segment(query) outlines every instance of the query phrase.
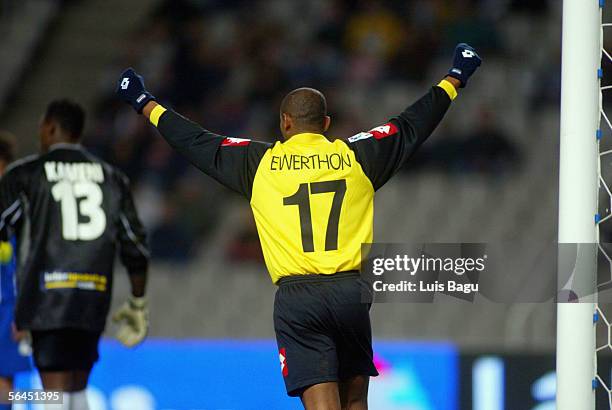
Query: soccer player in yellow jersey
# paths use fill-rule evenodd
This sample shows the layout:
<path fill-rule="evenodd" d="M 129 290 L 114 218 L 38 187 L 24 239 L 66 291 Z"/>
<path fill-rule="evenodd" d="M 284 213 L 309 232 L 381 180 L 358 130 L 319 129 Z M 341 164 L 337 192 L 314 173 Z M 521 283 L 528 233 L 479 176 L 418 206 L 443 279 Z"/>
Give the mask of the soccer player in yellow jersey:
<path fill-rule="evenodd" d="M 455 50 L 453 65 L 444 79 L 424 96 L 397 116 L 382 125 L 344 140 L 330 140 L 324 136 L 330 125 L 325 98 L 321 92 L 308 88 L 295 89 L 284 98 L 280 111 L 280 129 L 285 141 L 272 144 L 217 135 L 157 103 L 152 95 L 146 91 L 142 77 L 129 68 L 122 74 L 117 87 L 117 94 L 150 120 L 169 144 L 205 173 L 248 198 L 253 211 L 266 264 L 273 282 L 279 286 L 274 303 L 274 322 L 282 371 L 288 395 L 300 397 L 306 410 L 367 409 L 368 378 L 378 374 L 373 362 L 369 305 L 360 299 L 366 285 L 359 277 L 361 244 L 373 242 L 373 194 L 395 174 L 438 125 L 455 97 L 481 63 L 481 59 L 472 47 L 460 43 Z"/>

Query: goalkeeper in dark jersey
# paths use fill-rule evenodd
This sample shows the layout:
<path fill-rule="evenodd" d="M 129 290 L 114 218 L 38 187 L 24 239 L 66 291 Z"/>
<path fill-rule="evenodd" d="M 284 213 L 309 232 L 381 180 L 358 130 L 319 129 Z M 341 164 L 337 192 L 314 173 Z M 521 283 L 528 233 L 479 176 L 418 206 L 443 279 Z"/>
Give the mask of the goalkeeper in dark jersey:
<path fill-rule="evenodd" d="M 319 91 L 307 88 L 294 90 L 283 99 L 280 111 L 280 126 L 284 141 L 271 144 L 217 135 L 158 104 L 153 96 L 145 90 L 142 78 L 130 68 L 124 72 L 117 86 L 117 94 L 152 122 L 169 144 L 204 172 L 248 199 L 253 211 L 267 267 L 274 283 L 279 285 L 274 304 L 274 321 L 282 373 L 288 394 L 301 397 L 305 409 L 366 409 L 369 378 L 378 374 L 373 362 L 369 306 L 360 299 L 365 285 L 358 276 L 361 258 L 361 244 L 373 242 L 373 194 L 396 173 L 439 124 L 459 89 L 464 86 L 482 61 L 473 49 L 464 43 L 456 47 L 452 68 L 445 78 L 420 99 L 397 116 L 382 125 L 344 140 L 330 140 L 324 136 L 330 124 L 325 98 Z"/>
<path fill-rule="evenodd" d="M 20 247 L 25 249 L 18 262 L 18 288 L 15 315 L 17 329 L 31 332 L 34 361 L 40 373 L 44 389 L 64 391 L 64 403 L 58 409 L 82 410 L 88 408 L 85 393 L 90 372 L 98 357 L 98 343 L 105 324 L 110 305 L 115 255 L 118 253 L 130 276 L 133 297 L 120 309 L 115 318 L 123 323 L 117 336 L 124 345 L 132 346 L 142 341 L 146 335 L 148 323 L 146 301 L 144 297 L 148 260 L 145 233 L 136 213 L 127 178 L 117 169 L 95 157 L 79 144 L 85 116 L 81 106 L 67 100 L 57 100 L 49 104 L 40 124 L 40 140 L 41 154 L 27 157 L 12 164 L 0 181 L 0 234 L 4 242 L 15 233 Z"/>

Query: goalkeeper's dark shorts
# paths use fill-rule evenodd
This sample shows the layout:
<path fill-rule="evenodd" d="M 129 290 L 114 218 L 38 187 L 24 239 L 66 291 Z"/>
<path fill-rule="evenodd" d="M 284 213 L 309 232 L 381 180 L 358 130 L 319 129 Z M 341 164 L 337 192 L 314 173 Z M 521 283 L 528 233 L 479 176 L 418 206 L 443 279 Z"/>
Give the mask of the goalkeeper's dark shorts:
<path fill-rule="evenodd" d="M 78 329 L 65 328 L 65 329 L 38 331 L 32 331 L 32 343 L 34 362 L 38 370 L 51 372 L 64 371 L 90 370 L 99 357 L 98 350 L 98 346 L 101 334 L 100 332 L 94 332 Z"/>
<path fill-rule="evenodd" d="M 358 272 L 343 272 L 332 275 L 304 275 L 287 277 L 280 280 L 274 303 L 274 323 L 282 372 L 288 396 L 300 396 L 307 387 L 324 382 L 340 382 L 359 375 L 374 376 L 379 375 L 373 363 L 372 339 L 369 313 L 370 303 L 362 303 L 362 292 L 368 292 L 368 286 L 359 276 Z"/>

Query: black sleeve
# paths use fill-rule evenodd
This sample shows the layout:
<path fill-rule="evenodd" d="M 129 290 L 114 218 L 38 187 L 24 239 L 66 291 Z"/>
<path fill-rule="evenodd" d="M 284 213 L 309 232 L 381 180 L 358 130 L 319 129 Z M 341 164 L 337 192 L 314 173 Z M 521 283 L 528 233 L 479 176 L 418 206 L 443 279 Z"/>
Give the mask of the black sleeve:
<path fill-rule="evenodd" d="M 391 119 L 388 123 L 373 129 L 368 132 L 363 132 L 348 139 L 347 143 L 354 151 L 357 159 L 376 190 L 383 186 L 405 163 L 417 149 L 431 134 L 437 126 L 450 106 L 451 100 L 447 93 L 442 88 L 434 86 L 430 91 L 398 116 Z"/>
<path fill-rule="evenodd" d="M 218 135 L 207 130 L 195 123 L 170 110 L 162 114 L 157 128 L 170 145 L 189 160 L 192 164 L 225 186 L 242 194 L 250 200 L 254 176 L 261 159 L 271 144 L 253 141 L 247 139 L 233 138 Z"/>
<path fill-rule="evenodd" d="M 22 166 L 10 168 L 5 174 L 0 181 L 0 239 L 6 241 L 11 234 L 12 229 L 20 218 L 23 211 L 23 202 L 22 197 L 23 189 L 28 184 L 24 181 L 25 175 Z"/>
<path fill-rule="evenodd" d="M 135 208 L 128 180 L 124 175 L 118 174 L 119 181 L 121 200 L 118 231 L 119 253 L 121 261 L 126 268 L 129 274 L 147 274 L 149 258 L 149 251 L 146 239 L 146 232 L 139 218 Z"/>

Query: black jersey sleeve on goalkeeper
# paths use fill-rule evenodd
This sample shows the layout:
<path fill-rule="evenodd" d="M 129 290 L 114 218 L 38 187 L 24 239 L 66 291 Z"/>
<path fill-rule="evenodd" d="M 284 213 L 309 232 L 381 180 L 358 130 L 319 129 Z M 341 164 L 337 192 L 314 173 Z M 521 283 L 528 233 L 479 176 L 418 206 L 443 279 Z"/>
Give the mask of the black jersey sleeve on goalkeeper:
<path fill-rule="evenodd" d="M 195 166 L 205 173 L 232 190 L 250 199 L 253 180 L 262 157 L 271 144 L 253 141 L 246 139 L 222 136 L 205 129 L 196 123 L 171 110 L 167 110 L 159 104 L 151 115 L 151 121 L 171 146 L 184 156 Z"/>
<path fill-rule="evenodd" d="M 442 81 L 439 85 L 432 87 L 428 93 L 407 108 L 399 115 L 390 119 L 387 123 L 374 128 L 367 132 L 362 132 L 347 139 L 348 145 L 355 153 L 357 159 L 376 190 L 380 188 L 404 165 L 420 146 L 431 134 L 440 122 L 447 111 L 452 100 L 456 97 L 457 93 L 453 86 L 446 81 Z"/>
<path fill-rule="evenodd" d="M 75 328 L 94 331 L 103 330 L 108 312 L 112 290 L 114 260 L 118 253 L 129 274 L 146 274 L 148 266 L 148 254 L 145 232 L 136 212 L 127 179 L 120 171 L 96 158 L 79 145 L 69 144 L 56 144 L 44 155 L 32 157 L 13 163 L 0 181 L 0 234 L 5 238 L 12 233 L 17 223 L 23 226 L 17 233 L 22 252 L 18 269 L 18 295 L 16 307 L 16 322 L 19 329 L 38 330 L 50 330 L 64 328 Z"/>
<path fill-rule="evenodd" d="M 443 118 L 457 92 L 449 82 L 443 80 L 438 85 L 431 88 L 429 92 L 387 123 L 371 130 L 348 138 L 347 143 L 355 153 L 358 160 L 376 190 L 383 186 L 407 161 L 418 148 L 431 134 Z M 218 135 L 173 111 L 158 105 L 152 114 L 150 119 L 170 145 L 189 160 L 195 166 L 227 187 L 250 198 L 253 181 L 262 157 L 272 144 Z"/>
<path fill-rule="evenodd" d="M 242 139 L 225 137 L 213 133 L 174 112 L 157 105 L 150 114 L 150 119 L 167 141 L 197 167 L 223 184 L 248 198 L 253 212 L 266 264 L 274 283 L 286 276 L 309 274 L 327 274 L 358 269 L 360 264 L 361 244 L 373 241 L 373 199 L 375 190 L 383 185 L 395 174 L 432 132 L 444 116 L 456 91 L 450 83 L 442 82 L 399 115 L 383 125 L 345 140 L 331 141 L 321 134 L 303 133 L 273 145 Z"/>

